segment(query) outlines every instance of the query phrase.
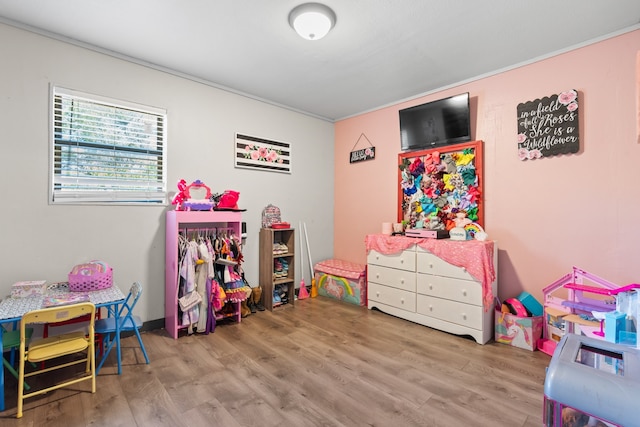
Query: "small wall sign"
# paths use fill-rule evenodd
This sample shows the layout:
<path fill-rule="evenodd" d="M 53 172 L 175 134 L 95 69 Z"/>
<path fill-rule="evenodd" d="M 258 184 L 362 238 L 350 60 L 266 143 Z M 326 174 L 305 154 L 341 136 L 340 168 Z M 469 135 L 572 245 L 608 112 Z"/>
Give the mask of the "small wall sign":
<path fill-rule="evenodd" d="M 350 163 L 354 163 L 362 161 L 370 160 L 375 158 L 375 147 L 369 147 L 367 148 L 358 150 L 350 152 Z"/>
<path fill-rule="evenodd" d="M 356 142 L 351 152 L 350 151 L 350 156 L 349 163 L 355 163 L 368 160 L 371 160 L 375 158 L 375 148 L 368 139 L 364 133 L 362 133 Z M 355 148 L 363 137 L 368 142 L 369 146 L 363 149 L 354 150 Z"/>
<path fill-rule="evenodd" d="M 564 92 L 539 99 L 518 104 L 517 108 L 518 128 L 517 142 L 518 146 L 518 155 L 521 160 L 530 160 L 562 154 L 579 152 L 578 92 L 574 90 L 569 90 Z"/>

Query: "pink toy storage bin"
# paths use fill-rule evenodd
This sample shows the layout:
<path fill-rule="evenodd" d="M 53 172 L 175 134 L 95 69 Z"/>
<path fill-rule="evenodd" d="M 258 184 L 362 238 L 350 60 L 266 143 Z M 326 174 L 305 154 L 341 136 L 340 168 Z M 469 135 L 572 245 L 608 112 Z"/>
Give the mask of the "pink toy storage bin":
<path fill-rule="evenodd" d="M 524 317 L 518 316 L 508 313 L 502 313 L 499 309 L 495 309 L 495 341 L 517 347 L 532 351 L 537 350 L 537 341 L 541 338 L 543 330 L 544 316 Z"/>
<path fill-rule="evenodd" d="M 82 292 L 106 289 L 112 286 L 112 276 L 113 272 L 112 268 L 103 262 L 97 261 L 93 261 L 88 263 L 74 266 L 68 276 L 69 290 L 73 292 Z"/>
<path fill-rule="evenodd" d="M 366 284 L 366 265 L 335 259 L 330 259 L 317 263 L 314 267 L 314 276 L 317 288 L 318 295 L 324 296 L 361 306 L 367 305 Z"/>

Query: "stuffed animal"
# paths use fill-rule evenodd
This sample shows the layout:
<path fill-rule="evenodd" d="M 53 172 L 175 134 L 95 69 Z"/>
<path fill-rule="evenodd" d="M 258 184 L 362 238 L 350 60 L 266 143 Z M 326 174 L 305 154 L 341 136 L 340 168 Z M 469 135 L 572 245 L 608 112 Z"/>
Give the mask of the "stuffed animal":
<path fill-rule="evenodd" d="M 598 420 L 592 418 L 588 415 L 569 407 L 564 407 L 562 411 L 562 427 L 608 427 L 604 423 Z"/>
<path fill-rule="evenodd" d="M 444 172 L 448 174 L 452 174 L 457 172 L 457 168 L 455 162 L 455 161 L 450 153 L 443 155 L 442 163 L 444 164 L 445 168 L 444 167 Z"/>
<path fill-rule="evenodd" d="M 432 230 L 444 230 L 445 226 L 437 215 L 432 215 L 429 217 L 429 221 L 426 227 L 427 229 Z"/>
<path fill-rule="evenodd" d="M 456 212 L 456 218 L 454 218 L 455 226 L 459 228 L 463 228 L 467 225 L 472 223 L 473 221 L 466 217 L 466 213 L 462 212 L 458 212 L 457 214 Z"/>

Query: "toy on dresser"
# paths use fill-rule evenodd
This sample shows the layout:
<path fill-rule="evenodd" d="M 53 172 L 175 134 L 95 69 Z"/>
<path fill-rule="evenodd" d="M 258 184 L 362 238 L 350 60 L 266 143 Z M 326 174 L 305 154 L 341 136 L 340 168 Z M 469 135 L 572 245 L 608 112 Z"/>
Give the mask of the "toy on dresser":
<path fill-rule="evenodd" d="M 453 240 L 471 240 L 473 239 L 483 241 L 487 239 L 488 235 L 479 224 L 466 217 L 465 212 L 458 212 L 454 221 L 456 226 L 449 231 L 450 237 Z"/>

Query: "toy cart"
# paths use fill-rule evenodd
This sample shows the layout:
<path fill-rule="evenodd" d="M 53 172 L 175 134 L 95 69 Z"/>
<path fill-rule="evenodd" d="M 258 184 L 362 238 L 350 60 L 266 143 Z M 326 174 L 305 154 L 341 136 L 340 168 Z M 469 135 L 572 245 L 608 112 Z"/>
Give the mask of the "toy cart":
<path fill-rule="evenodd" d="M 617 426 L 637 426 L 640 421 L 640 408 L 638 401 L 640 386 L 640 352 L 634 348 L 576 334 L 567 334 L 561 340 L 554 353 L 545 378 L 544 391 L 543 425 L 547 427 L 584 426 L 612 427 Z"/>

